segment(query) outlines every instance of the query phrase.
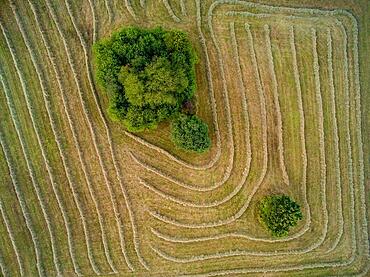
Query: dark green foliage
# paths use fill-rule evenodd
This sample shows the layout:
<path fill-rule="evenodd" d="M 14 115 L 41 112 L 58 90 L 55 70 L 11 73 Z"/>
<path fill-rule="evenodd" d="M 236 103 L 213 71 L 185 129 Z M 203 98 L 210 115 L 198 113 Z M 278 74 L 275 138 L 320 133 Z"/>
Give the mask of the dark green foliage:
<path fill-rule="evenodd" d="M 196 55 L 185 33 L 175 30 L 166 31 L 161 28 L 149 29 L 142 29 L 135 27 L 121 29 L 112 35 L 111 38 L 99 41 L 94 47 L 97 80 L 101 87 L 107 91 L 110 99 L 108 111 L 112 120 L 122 122 L 129 131 L 142 131 L 146 129 L 153 129 L 157 127 L 158 123 L 177 114 L 181 109 L 183 102 L 188 100 L 193 96 L 195 89 L 195 71 Z"/>
<path fill-rule="evenodd" d="M 297 222 L 303 218 L 300 208 L 300 206 L 289 197 L 285 195 L 271 195 L 265 197 L 259 204 L 260 217 L 263 222 L 269 230 L 273 236 L 280 237 L 287 236 L 289 229 L 297 225 Z"/>
<path fill-rule="evenodd" d="M 201 119 L 194 115 L 187 115 L 181 114 L 172 122 L 171 129 L 172 139 L 175 144 L 180 147 L 189 150 L 199 152 L 199 153 L 204 152 L 209 149 L 211 142 L 208 133 L 208 126 Z"/>

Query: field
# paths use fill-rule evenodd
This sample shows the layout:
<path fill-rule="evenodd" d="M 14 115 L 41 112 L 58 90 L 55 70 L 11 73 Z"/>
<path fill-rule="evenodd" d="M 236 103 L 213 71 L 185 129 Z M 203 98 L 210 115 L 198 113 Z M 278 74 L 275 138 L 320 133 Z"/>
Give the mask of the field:
<path fill-rule="evenodd" d="M 369 251 L 369 188 L 370 182 L 369 57 L 369 27 L 370 9 L 367 1 L 343 0 L 302 1 L 174 0 L 0 0 L 0 276 L 262 276 L 368 276 L 370 264 Z M 177 28 L 187 32 L 198 54 L 196 112 L 209 125 L 212 142 L 211 150 L 204 154 L 193 154 L 176 149 L 170 140 L 168 123 L 162 123 L 156 131 L 132 134 L 107 116 L 108 97 L 95 83 L 92 44 L 123 26 L 130 26 Z M 285 238 L 274 239 L 262 226 L 257 215 L 257 203 L 263 196 L 276 193 L 288 194 L 301 205 L 304 218 Z"/>

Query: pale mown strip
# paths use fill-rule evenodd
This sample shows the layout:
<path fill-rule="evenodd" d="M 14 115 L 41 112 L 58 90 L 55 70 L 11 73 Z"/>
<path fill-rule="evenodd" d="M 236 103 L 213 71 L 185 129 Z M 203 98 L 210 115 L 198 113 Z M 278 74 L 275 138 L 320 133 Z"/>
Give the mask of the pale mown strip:
<path fill-rule="evenodd" d="M 280 107 L 278 89 L 278 85 L 275 71 L 274 60 L 273 56 L 272 49 L 270 34 L 271 33 L 269 25 L 264 25 L 265 40 L 267 52 L 269 68 L 272 79 L 272 87 L 274 98 L 274 104 L 276 115 L 277 122 L 278 148 L 279 156 L 280 168 L 282 172 L 282 176 L 283 182 L 287 185 L 289 185 L 289 179 L 286 168 L 284 158 L 284 149 L 283 134 L 282 117 Z"/>
<path fill-rule="evenodd" d="M 342 197 L 341 183 L 340 162 L 339 141 L 338 128 L 338 124 L 336 108 L 336 102 L 334 81 L 333 64 L 333 58 L 332 39 L 331 30 L 327 28 L 327 39 L 328 57 L 327 55 L 328 63 L 328 72 L 330 96 L 331 112 L 333 120 L 333 135 L 334 139 L 335 163 L 337 199 L 338 205 L 337 211 L 339 219 L 338 222 L 339 231 L 337 234 L 335 241 L 332 246 L 327 252 L 328 253 L 334 250 L 337 246 L 340 241 L 343 234 L 344 229 L 344 225 Z"/>
<path fill-rule="evenodd" d="M 171 6 L 168 1 L 169 0 L 162 0 L 163 3 L 166 8 L 168 13 L 172 19 L 176 22 L 181 22 L 181 21 L 175 14 Z"/>
<path fill-rule="evenodd" d="M 187 0 L 180 0 L 180 2 L 181 12 L 183 16 L 187 16 L 187 11 L 185 1 Z"/>
<path fill-rule="evenodd" d="M 131 0 L 124 0 L 125 2 L 126 9 L 127 9 L 130 14 L 133 18 L 135 20 L 137 20 L 137 17 L 132 5 Z"/>
<path fill-rule="evenodd" d="M 15 240 L 14 233 L 11 226 L 6 214 L 1 200 L 0 202 L 0 212 L 10 240 L 14 252 L 17 260 L 19 272 L 20 276 L 24 276 L 24 268 L 23 263 L 20 256 L 20 253 Z"/>
<path fill-rule="evenodd" d="M 44 269 L 41 260 L 42 260 L 41 253 L 41 249 L 39 240 L 34 228 L 31 218 L 30 218 L 28 209 L 18 183 L 16 179 L 15 171 L 11 162 L 10 152 L 5 143 L 2 133 L 0 131 L 0 144 L 6 160 L 7 165 L 15 192 L 17 197 L 18 202 L 20 205 L 23 217 L 25 221 L 27 228 L 30 233 L 36 257 L 36 264 L 39 276 L 41 277 L 45 276 Z M 3 78 L 2 68 L 0 68 L 0 81 L 5 91 L 9 92 L 8 88 L 5 84 Z M 24 149 L 22 149 L 22 150 L 24 154 Z M 27 160 L 27 157 L 24 158 Z"/>
<path fill-rule="evenodd" d="M 55 236 L 50 219 L 50 216 L 47 211 L 46 202 L 36 179 L 34 170 L 31 164 L 31 159 L 28 152 L 26 150 L 25 143 L 21 134 L 19 122 L 15 122 L 17 117 L 14 110 L 8 105 L 8 106 L 11 111 L 11 115 L 13 123 L 16 128 L 17 135 L 21 145 L 33 187 L 36 193 L 47 227 L 50 239 L 52 251 L 54 267 L 55 267 L 58 276 L 61 275 L 61 265 L 58 256 Z M 53 176 L 52 176 L 50 164 L 45 151 L 40 135 L 39 131 L 30 99 L 27 84 L 21 71 L 19 62 L 12 44 L 6 31 L 1 21 L 0 22 L 0 27 L 10 53 L 11 54 L 13 63 L 16 69 L 17 74 L 20 81 L 28 112 L 32 123 L 33 129 L 36 135 L 43 159 L 47 169 L 51 183 L 55 186 L 55 181 Z M 5 86 L 7 101 L 11 102 L 11 93 Z"/>
<path fill-rule="evenodd" d="M 31 57 L 32 62 L 37 74 L 41 89 L 45 107 L 47 111 L 48 117 L 58 149 L 60 155 L 62 152 L 62 144 L 60 139 L 60 135 L 57 130 L 53 117 L 53 113 L 51 109 L 51 105 L 49 99 L 50 96 L 46 89 L 45 85 L 45 81 L 42 76 L 40 66 L 36 59 L 35 54 L 31 46 L 17 10 L 14 4 L 11 0 L 11 7 L 13 12 L 16 19 L 17 25 L 22 35 L 23 40 Z M 54 177 L 52 175 L 52 171 L 49 165 L 47 163 L 47 169 L 49 177 L 50 178 L 53 191 L 58 203 L 58 207 L 62 214 L 67 234 L 68 241 L 69 251 L 72 261 L 74 268 L 74 270 L 77 275 L 82 275 L 76 261 L 75 250 L 72 241 L 72 237 L 69 223 L 67 213 L 65 207 L 63 203 L 62 197 L 59 192 L 54 181 Z"/>
<path fill-rule="evenodd" d="M 86 171 L 86 166 L 83 160 L 82 155 L 82 151 L 79 145 L 78 140 L 76 134 L 76 130 L 67 107 L 68 107 L 65 91 L 61 81 L 61 74 L 57 67 L 55 58 L 51 51 L 49 44 L 45 36 L 45 33 L 39 20 L 39 16 L 38 12 L 35 8 L 34 4 L 29 0 L 28 1 L 32 11 L 40 33 L 44 45 L 48 53 L 49 60 L 53 66 L 54 72 L 57 79 L 59 89 L 61 93 L 64 109 L 68 119 L 68 122 L 72 132 L 74 142 L 74 146 L 76 147 L 79 159 L 86 180 L 88 183 L 89 178 Z M 76 204 L 79 212 L 84 232 L 85 239 L 86 243 L 87 252 L 90 264 L 94 272 L 99 275 L 100 271 L 94 259 L 91 246 L 91 242 L 87 226 L 86 218 L 83 211 L 81 202 L 77 191 L 74 183 L 72 182 L 70 170 L 66 165 L 66 158 L 63 154 L 63 162 L 66 169 L 68 181 Z M 55 14 L 51 13 L 52 17 L 55 24 L 59 32 L 60 28 L 55 19 Z M 46 2 L 46 3 L 50 11 L 50 3 Z"/>
<path fill-rule="evenodd" d="M 105 129 L 108 142 L 110 149 L 111 156 L 114 166 L 118 181 L 119 181 L 121 190 L 124 196 L 126 205 L 128 210 L 134 236 L 134 242 L 135 250 L 140 262 L 144 267 L 145 269 L 149 270 L 149 266 L 141 255 L 139 246 L 138 237 L 136 229 L 137 229 L 133 213 L 132 208 L 129 202 L 129 196 L 124 186 L 118 167 L 117 161 L 114 152 L 113 145 L 109 129 L 105 118 L 103 114 L 97 98 L 96 92 L 93 84 L 91 71 L 89 65 L 89 59 L 86 41 L 84 39 L 81 32 L 78 28 L 71 10 L 70 5 L 68 0 L 65 0 L 68 12 L 73 24 L 75 30 L 79 38 L 82 47 L 84 52 L 85 63 L 86 67 L 86 73 L 88 78 L 90 89 L 92 93 L 99 115 L 103 123 Z M 116 221 L 119 232 L 121 243 L 121 250 L 124 255 L 127 264 L 131 271 L 133 269 L 132 264 L 130 263 L 125 249 L 123 232 L 122 228 L 122 224 L 119 217 L 118 205 L 115 198 L 111 185 L 108 179 L 108 175 L 106 171 L 98 148 L 96 146 L 96 151 L 99 158 L 99 162 L 102 169 L 106 185 L 108 190 L 110 194 L 111 201 L 115 214 Z M 96 135 L 93 128 L 91 127 L 91 132 L 94 138 Z M 90 126 L 92 126 L 90 120 L 88 120 Z"/>
<path fill-rule="evenodd" d="M 197 26 L 199 34 L 200 41 L 203 48 L 206 62 L 206 68 L 207 78 L 209 89 L 208 89 L 211 102 L 210 104 L 212 112 L 213 124 L 215 129 L 216 141 L 216 147 L 217 151 L 214 157 L 207 163 L 203 165 L 195 165 L 187 162 L 175 156 L 169 152 L 157 146 L 152 144 L 141 138 L 135 135 L 128 132 L 125 132 L 126 135 L 132 139 L 148 148 L 156 151 L 167 157 L 170 160 L 177 163 L 182 166 L 192 169 L 201 171 L 209 169 L 213 167 L 220 158 L 222 149 L 221 145 L 221 141 L 217 109 L 217 105 L 215 97 L 215 92 L 213 87 L 213 83 L 212 72 L 210 66 L 210 61 L 207 48 L 202 30 L 201 29 L 201 9 L 199 0 L 195 0 L 197 11 L 196 9 Z"/>

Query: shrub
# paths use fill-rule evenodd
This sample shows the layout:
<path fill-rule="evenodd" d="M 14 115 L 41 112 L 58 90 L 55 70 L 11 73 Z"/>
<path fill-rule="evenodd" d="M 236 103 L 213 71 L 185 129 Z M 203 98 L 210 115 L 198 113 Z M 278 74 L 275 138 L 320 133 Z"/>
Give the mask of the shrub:
<path fill-rule="evenodd" d="M 192 98 L 195 90 L 195 70 L 196 56 L 192 46 L 189 41 L 187 35 L 183 32 L 175 30 L 166 31 L 161 28 L 149 29 L 143 29 L 135 27 L 128 27 L 115 32 L 109 39 L 103 39 L 93 46 L 96 66 L 96 75 L 98 83 L 108 93 L 110 101 L 108 111 L 111 119 L 123 123 L 129 131 L 137 132 L 156 128 L 159 122 L 177 114 L 181 110 L 182 104 Z"/>
<path fill-rule="evenodd" d="M 300 206 L 289 197 L 285 195 L 271 195 L 265 197 L 259 204 L 259 215 L 262 221 L 267 228 L 273 236 L 280 237 L 287 236 L 290 228 L 296 226 L 298 221 L 303 218 L 300 208 Z"/>
<path fill-rule="evenodd" d="M 172 122 L 171 127 L 171 133 L 173 142 L 179 147 L 188 150 L 199 152 L 199 153 L 204 152 L 209 149 L 211 142 L 208 133 L 208 126 L 199 118 L 195 115 L 191 115 L 179 114 L 179 116 Z"/>

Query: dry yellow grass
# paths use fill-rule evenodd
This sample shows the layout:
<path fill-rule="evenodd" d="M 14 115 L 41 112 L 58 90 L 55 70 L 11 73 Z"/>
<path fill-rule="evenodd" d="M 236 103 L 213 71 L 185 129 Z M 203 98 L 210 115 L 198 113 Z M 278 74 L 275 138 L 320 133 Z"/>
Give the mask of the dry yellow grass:
<path fill-rule="evenodd" d="M 367 275 L 369 267 L 368 216 L 367 212 L 369 159 L 365 159 L 369 149 L 366 111 L 369 105 L 366 54 L 369 12 L 364 1 L 296 1 L 276 0 L 269 4 L 232 0 L 84 0 L 3 0 L 0 11 L 0 246 L 0 276 L 104 276 L 112 274 L 119 276 L 259 276 L 332 276 Z M 91 44 L 121 27 L 129 25 L 174 27 L 188 32 L 199 57 L 197 68 L 197 114 L 209 124 L 213 144 L 209 152 L 203 155 L 187 153 L 175 148 L 170 140 L 168 123 L 163 123 L 158 130 L 137 135 L 128 133 L 122 127 L 110 121 L 106 113 L 108 98 L 94 83 Z M 305 219 L 284 239 L 273 239 L 258 221 L 256 207 L 259 199 L 270 193 L 288 193 L 301 205 Z"/>

